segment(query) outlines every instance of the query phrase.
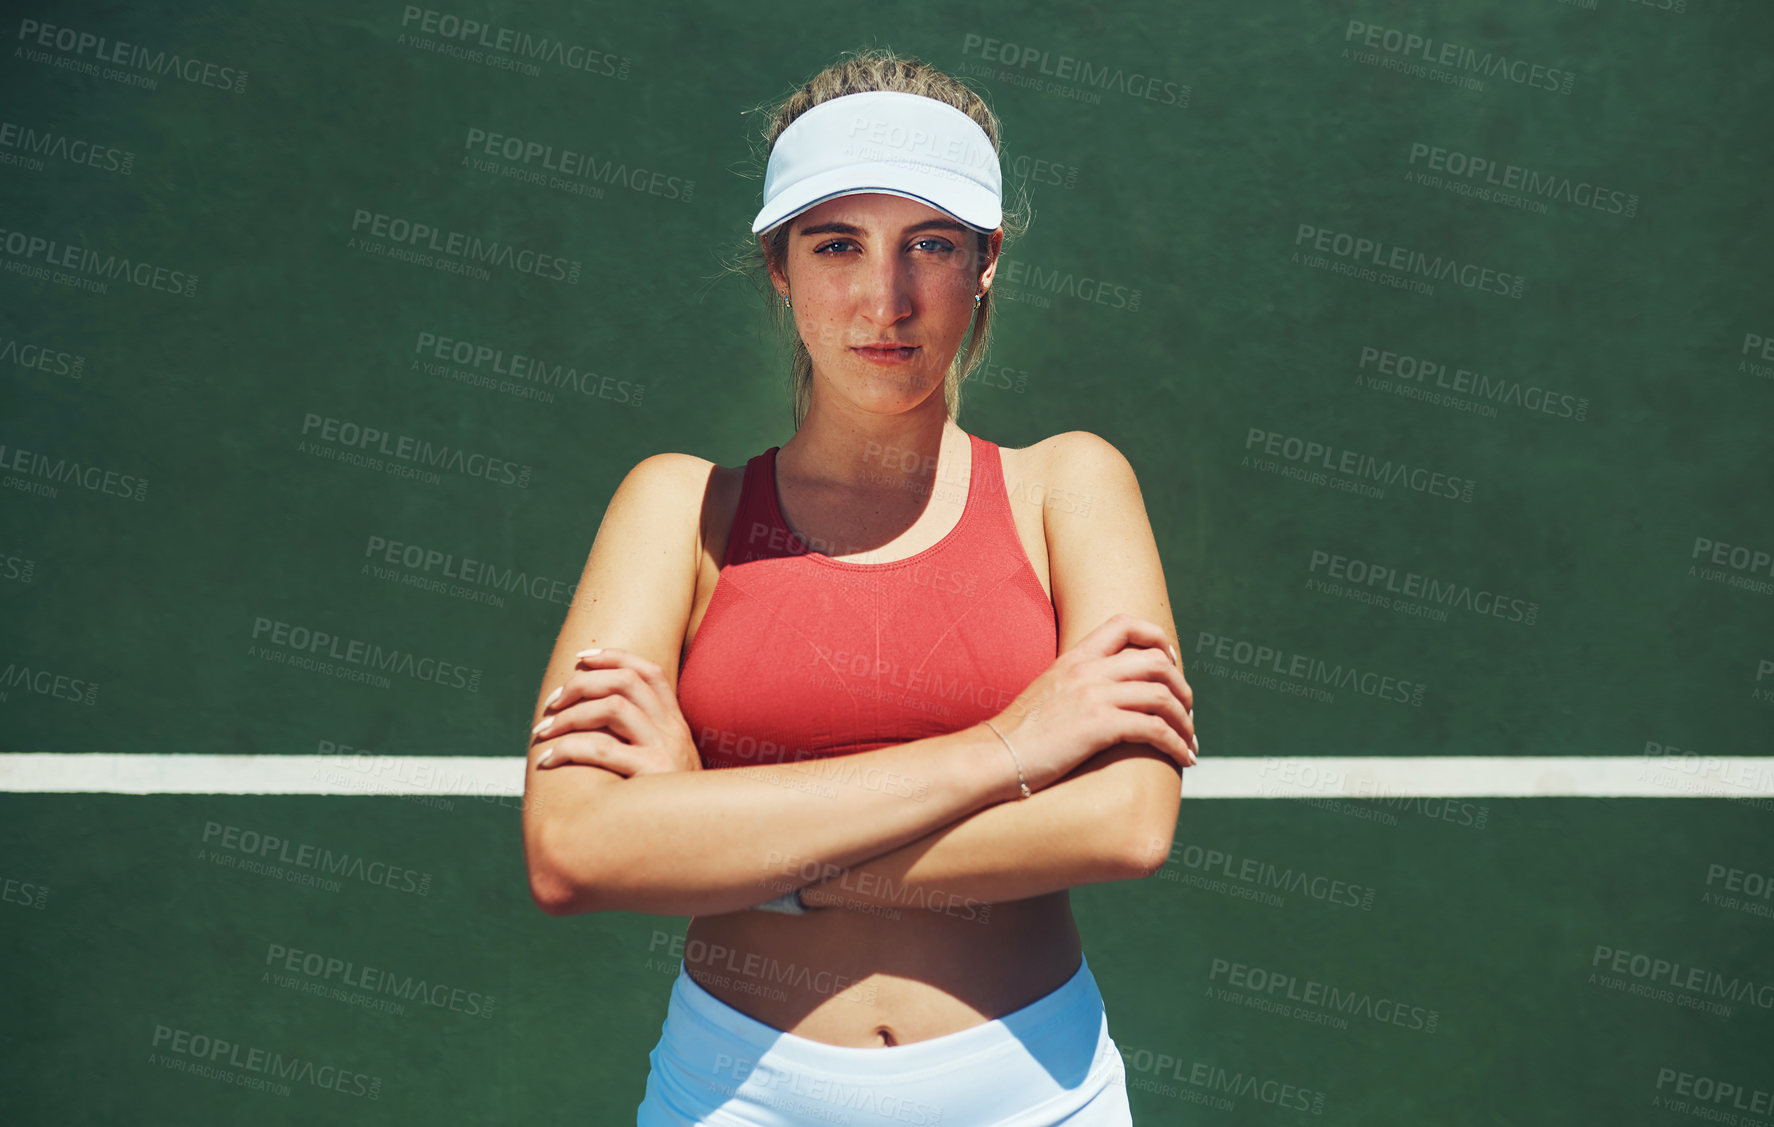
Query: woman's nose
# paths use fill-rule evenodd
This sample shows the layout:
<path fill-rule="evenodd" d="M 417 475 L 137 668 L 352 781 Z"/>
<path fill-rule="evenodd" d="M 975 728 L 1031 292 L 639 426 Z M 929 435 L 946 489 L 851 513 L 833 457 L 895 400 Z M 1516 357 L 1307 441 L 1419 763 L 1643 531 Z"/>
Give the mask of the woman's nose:
<path fill-rule="evenodd" d="M 897 318 L 910 310 L 911 300 L 909 278 L 902 265 L 892 260 L 884 260 L 872 264 L 867 268 L 861 281 L 863 304 L 881 318 Z"/>

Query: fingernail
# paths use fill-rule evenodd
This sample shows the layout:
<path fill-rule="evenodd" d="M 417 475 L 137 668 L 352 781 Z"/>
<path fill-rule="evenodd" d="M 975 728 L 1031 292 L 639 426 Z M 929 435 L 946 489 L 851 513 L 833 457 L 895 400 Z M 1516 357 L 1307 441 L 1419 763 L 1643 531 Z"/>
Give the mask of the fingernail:
<path fill-rule="evenodd" d="M 1167 642 L 1166 647 L 1170 654 L 1174 663 L 1180 667 L 1181 663 L 1174 645 Z"/>
<path fill-rule="evenodd" d="M 551 727 L 554 722 L 555 717 L 547 717 L 538 723 L 532 730 L 532 735 L 540 735 Z"/>
<path fill-rule="evenodd" d="M 545 702 L 545 708 L 551 707 L 554 703 L 561 695 L 564 690 L 564 685 L 554 689 L 547 698 Z"/>
<path fill-rule="evenodd" d="M 580 651 L 576 656 L 582 658 L 596 655 L 602 652 L 602 648 L 590 648 L 585 650 Z"/>
<path fill-rule="evenodd" d="M 540 768 L 547 764 L 554 754 L 554 749 L 550 748 L 540 755 L 537 761 L 537 767 Z"/>

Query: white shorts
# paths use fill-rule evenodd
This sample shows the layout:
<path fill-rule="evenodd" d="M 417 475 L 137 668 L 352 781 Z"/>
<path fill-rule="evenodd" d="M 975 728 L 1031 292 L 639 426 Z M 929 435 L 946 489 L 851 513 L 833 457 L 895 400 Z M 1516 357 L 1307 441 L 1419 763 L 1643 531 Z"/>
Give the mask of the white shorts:
<path fill-rule="evenodd" d="M 878 1047 L 834 1046 L 781 1031 L 728 1006 L 690 978 L 680 962 L 660 1040 L 649 1056 L 651 1068 L 636 1127 L 794 1127 L 841 1124 L 851 1127 L 915 1127 L 919 1125 L 1001 1125 L 1005 1127 L 1132 1127 L 1122 1056 L 1109 1033 L 1103 1001 L 1085 960 L 1078 969 L 1060 988 L 1009 1014 L 950 1034 L 901 1045 Z"/>

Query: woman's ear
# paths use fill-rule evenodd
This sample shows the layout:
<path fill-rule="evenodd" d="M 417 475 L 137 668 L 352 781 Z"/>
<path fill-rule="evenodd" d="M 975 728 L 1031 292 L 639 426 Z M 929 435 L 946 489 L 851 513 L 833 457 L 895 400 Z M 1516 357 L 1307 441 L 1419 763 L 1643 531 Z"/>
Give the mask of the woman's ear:
<path fill-rule="evenodd" d="M 771 281 L 778 295 L 781 296 L 788 288 L 788 280 L 779 270 L 777 264 L 771 261 L 770 237 L 766 234 L 760 234 L 759 240 Z"/>
<path fill-rule="evenodd" d="M 994 276 L 1003 237 L 1002 228 L 997 228 L 987 235 L 986 264 L 980 278 L 982 288 L 989 287 Z"/>

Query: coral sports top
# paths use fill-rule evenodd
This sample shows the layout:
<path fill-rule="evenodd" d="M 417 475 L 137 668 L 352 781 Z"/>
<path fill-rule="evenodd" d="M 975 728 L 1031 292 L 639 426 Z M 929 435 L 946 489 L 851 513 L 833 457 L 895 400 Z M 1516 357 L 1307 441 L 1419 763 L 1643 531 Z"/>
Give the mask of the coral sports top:
<path fill-rule="evenodd" d="M 997 444 L 969 434 L 973 462 L 961 520 L 941 541 L 907 558 L 875 564 L 840 561 L 814 551 L 788 527 L 780 509 L 775 480 L 775 446 L 749 460 L 719 579 L 679 673 L 678 699 L 706 769 L 839 756 L 958 731 L 995 716 L 1052 663 L 1058 653 L 1056 612 L 1031 565 L 1015 527 Z"/>

